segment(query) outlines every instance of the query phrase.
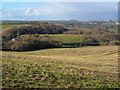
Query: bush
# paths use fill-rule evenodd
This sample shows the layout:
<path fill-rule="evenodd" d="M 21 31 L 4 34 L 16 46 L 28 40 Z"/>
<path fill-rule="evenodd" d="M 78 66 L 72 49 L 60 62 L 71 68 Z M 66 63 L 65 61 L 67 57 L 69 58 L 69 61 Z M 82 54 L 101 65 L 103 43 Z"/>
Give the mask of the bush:
<path fill-rule="evenodd" d="M 116 40 L 115 45 L 120 45 L 120 42 L 118 40 L 117 42 Z"/>
<path fill-rule="evenodd" d="M 99 46 L 100 44 L 100 43 L 96 38 L 89 36 L 84 36 L 86 37 L 82 37 L 80 42 L 82 46 Z"/>

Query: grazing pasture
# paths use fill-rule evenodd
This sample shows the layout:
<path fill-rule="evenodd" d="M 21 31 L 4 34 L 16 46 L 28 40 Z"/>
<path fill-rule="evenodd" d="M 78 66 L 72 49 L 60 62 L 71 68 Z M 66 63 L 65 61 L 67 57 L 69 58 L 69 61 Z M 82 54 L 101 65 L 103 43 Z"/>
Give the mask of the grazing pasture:
<path fill-rule="evenodd" d="M 78 35 L 74 35 L 60 34 L 39 34 L 40 37 L 45 38 L 52 40 L 58 41 L 62 43 L 80 43 L 80 36 Z M 22 35 L 22 37 L 29 37 L 29 35 Z M 31 35 L 34 36 L 34 35 L 35 34 Z"/>
<path fill-rule="evenodd" d="M 24 88 L 48 88 L 46 87 L 53 88 L 68 88 L 72 87 L 81 88 L 116 88 L 120 86 L 120 83 L 118 83 L 118 46 L 88 46 L 90 47 L 72 48 L 61 48 L 47 49 L 34 51 L 24 52 L 10 52 L 4 51 L 2 52 L 3 70 L 3 78 L 2 80 L 3 84 L 3 88 L 15 87 Z"/>
<path fill-rule="evenodd" d="M 16 27 L 20 26 L 24 26 L 24 24 L 2 24 L 4 25 L 0 25 L 0 29 L 4 30 L 4 29 Z"/>

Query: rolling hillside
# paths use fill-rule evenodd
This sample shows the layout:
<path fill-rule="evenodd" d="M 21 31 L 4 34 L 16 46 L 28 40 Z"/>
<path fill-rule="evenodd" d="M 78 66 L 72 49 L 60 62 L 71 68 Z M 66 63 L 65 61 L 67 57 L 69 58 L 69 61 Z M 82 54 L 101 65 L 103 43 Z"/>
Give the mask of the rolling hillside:
<path fill-rule="evenodd" d="M 3 55 L 3 87 L 14 87 L 33 88 L 48 88 L 46 87 L 53 88 L 75 87 L 82 88 L 100 88 L 98 87 L 105 88 L 114 88 L 119 87 L 118 79 L 117 75 L 118 71 L 118 47 L 116 46 L 88 46 L 90 47 L 74 48 L 69 48 L 63 49 L 65 48 L 50 49 L 34 51 L 26 52 L 3 52 L 2 57 Z"/>

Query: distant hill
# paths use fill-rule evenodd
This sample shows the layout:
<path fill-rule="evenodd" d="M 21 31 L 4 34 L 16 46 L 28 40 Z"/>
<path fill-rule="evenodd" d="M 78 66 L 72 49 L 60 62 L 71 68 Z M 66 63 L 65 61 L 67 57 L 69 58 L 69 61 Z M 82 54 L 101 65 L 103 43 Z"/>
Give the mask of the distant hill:
<path fill-rule="evenodd" d="M 72 31 L 73 28 L 79 30 L 77 29 L 83 28 L 97 30 L 109 32 L 115 33 L 118 32 L 117 26 L 118 28 L 118 22 L 116 21 L 82 21 L 70 20 L 68 21 L 47 21 L 50 23 L 54 24 L 61 25 L 70 29 L 70 27 Z"/>
<path fill-rule="evenodd" d="M 5 20 L 1 21 L 2 23 L 3 24 L 10 24 L 17 23 L 21 23 L 25 21 L 17 20 Z"/>
<path fill-rule="evenodd" d="M 25 26 L 20 26 L 12 28 L 3 32 L 3 37 L 6 37 L 4 38 L 10 39 L 15 38 L 19 33 L 19 35 L 30 34 L 61 34 L 65 31 L 68 31 L 68 29 L 64 28 L 64 27 L 52 24 L 50 24 L 46 22 L 39 22 L 35 21 L 32 21 L 28 22 L 21 22 L 25 24 Z"/>

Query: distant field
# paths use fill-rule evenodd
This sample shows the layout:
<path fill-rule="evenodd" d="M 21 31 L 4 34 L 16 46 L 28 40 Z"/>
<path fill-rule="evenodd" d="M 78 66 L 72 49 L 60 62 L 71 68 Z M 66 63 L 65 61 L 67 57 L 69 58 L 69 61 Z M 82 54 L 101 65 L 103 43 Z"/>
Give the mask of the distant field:
<path fill-rule="evenodd" d="M 50 39 L 59 41 L 63 43 L 79 43 L 80 41 L 80 36 L 74 35 L 60 34 L 51 34 L 47 35 L 47 36 L 46 38 L 46 34 L 42 34 L 38 35 L 41 36 L 41 37 Z M 24 37 L 29 37 L 29 35 L 21 35 Z"/>
<path fill-rule="evenodd" d="M 64 35 L 49 35 L 48 37 L 52 38 L 50 39 L 61 41 L 63 43 L 79 43 L 80 41 L 80 37 L 78 36 L 66 35 L 62 34 Z"/>
<path fill-rule="evenodd" d="M 2 63 L 3 69 L 3 79 L 2 84 L 3 82 L 3 88 L 5 87 L 9 87 L 38 88 L 48 88 L 46 87 L 53 88 L 75 87 L 78 88 L 115 88 L 119 87 L 118 79 L 117 75 L 118 71 L 118 47 L 116 46 L 91 46 L 91 47 L 71 48 L 64 48 L 48 49 L 35 51 L 25 52 L 2 52 L 3 60 L 2 58 L 3 64 Z"/>
<path fill-rule="evenodd" d="M 110 29 L 108 30 L 109 32 L 118 33 L 118 30 L 116 29 Z"/>
<path fill-rule="evenodd" d="M 20 26 L 24 26 L 21 24 L 3 24 L 5 25 L 0 25 L 0 29 L 4 29 L 2 30 L 9 28 L 17 27 Z"/>

